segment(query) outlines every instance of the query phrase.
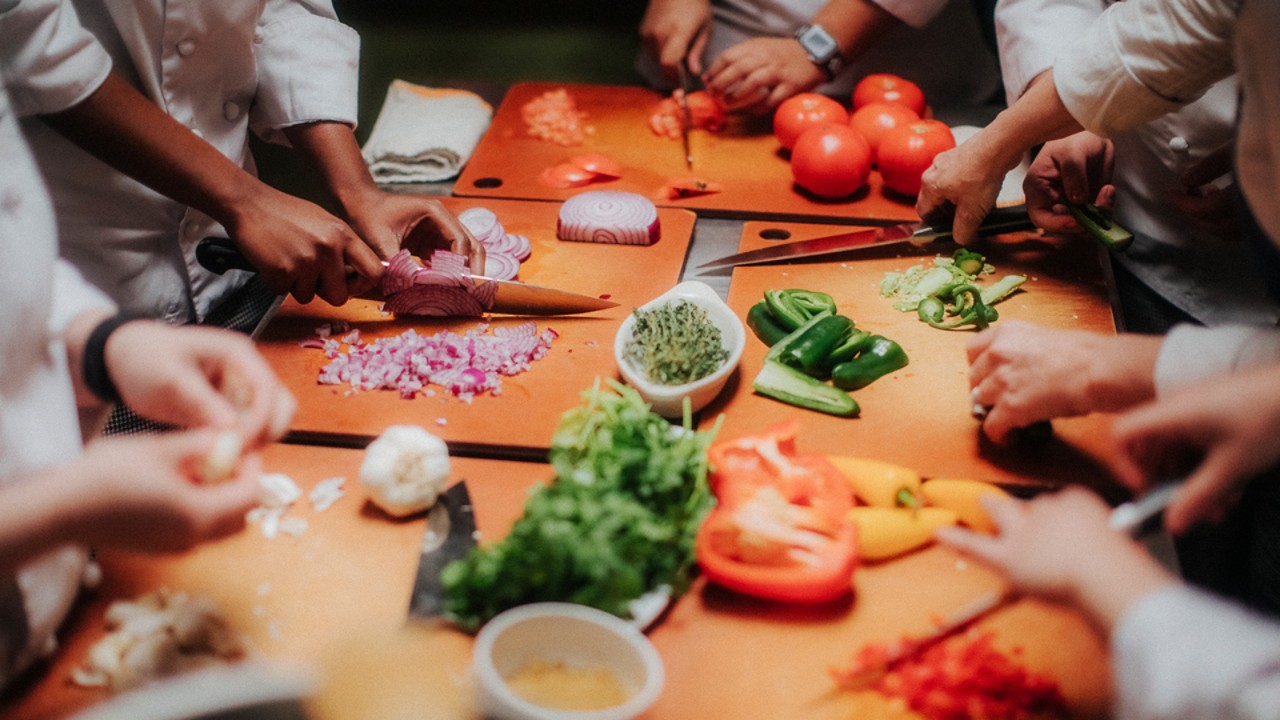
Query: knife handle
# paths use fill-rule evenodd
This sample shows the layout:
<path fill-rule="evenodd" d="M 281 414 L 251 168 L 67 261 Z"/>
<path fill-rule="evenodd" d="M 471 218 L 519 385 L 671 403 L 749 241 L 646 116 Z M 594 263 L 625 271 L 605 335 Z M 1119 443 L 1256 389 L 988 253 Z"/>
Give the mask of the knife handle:
<path fill-rule="evenodd" d="M 1024 206 L 1018 206 L 992 209 L 984 219 L 977 229 L 980 235 L 988 235 L 1029 230 L 1034 230 L 1036 226 L 1031 221 Z M 940 239 L 949 238 L 952 234 L 951 225 L 924 226 L 913 234 L 917 243 L 931 242 Z"/>
<path fill-rule="evenodd" d="M 252 272 L 257 270 L 228 238 L 210 237 L 202 240 L 196 246 L 195 253 L 198 263 L 206 269 L 214 273 L 221 275 L 230 270 L 243 270 Z"/>

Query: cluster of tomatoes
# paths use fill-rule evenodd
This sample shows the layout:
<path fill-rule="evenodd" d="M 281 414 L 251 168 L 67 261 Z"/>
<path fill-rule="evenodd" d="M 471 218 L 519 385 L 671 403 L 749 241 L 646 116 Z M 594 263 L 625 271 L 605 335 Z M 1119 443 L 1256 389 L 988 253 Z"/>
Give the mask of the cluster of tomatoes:
<path fill-rule="evenodd" d="M 873 166 L 878 170 L 886 189 L 904 196 L 914 196 L 920 191 L 922 175 L 938 153 L 956 146 L 950 128 L 940 121 L 924 118 L 926 103 L 923 93 L 916 84 L 897 76 L 883 73 L 868 75 L 857 84 L 852 99 L 852 114 L 837 100 L 815 93 L 802 93 L 785 100 L 775 111 L 773 122 L 775 136 L 789 153 L 792 172 L 795 183 L 816 196 L 834 199 L 848 196 L 866 186 Z"/>

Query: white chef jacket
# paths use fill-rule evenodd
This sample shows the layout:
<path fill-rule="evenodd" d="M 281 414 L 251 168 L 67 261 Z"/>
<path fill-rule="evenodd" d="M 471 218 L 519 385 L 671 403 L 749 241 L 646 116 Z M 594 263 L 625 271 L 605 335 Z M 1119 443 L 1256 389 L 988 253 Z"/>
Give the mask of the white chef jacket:
<path fill-rule="evenodd" d="M 944 119 L 974 123 L 972 109 L 984 106 L 998 89 L 1000 75 L 983 39 L 978 22 L 967 0 L 876 0 L 877 4 L 906 24 L 888 32 L 834 80 L 815 89 L 849 103 L 855 81 L 872 72 L 887 72 L 903 76 L 920 86 L 934 111 Z M 792 37 L 797 28 L 810 21 L 829 0 L 712 0 L 713 25 L 703 59 L 704 69 L 724 50 L 754 37 Z M 661 74 L 652 58 L 642 56 L 638 68 L 651 84 L 661 85 Z"/>
<path fill-rule="evenodd" d="M 1136 234 L 1130 249 L 1112 258 L 1171 303 L 1205 325 L 1235 322 L 1274 325 L 1280 318 L 1280 307 L 1268 296 L 1248 245 L 1235 237 L 1218 237 L 1200 230 L 1173 202 L 1174 194 L 1184 192 L 1179 179 L 1182 173 L 1233 138 L 1238 88 L 1233 75 L 1212 85 L 1201 98 L 1176 111 L 1114 135 L 1116 199 L 1114 209 L 1118 221 Z M 1035 77 L 1053 66 L 1055 56 L 1070 46 L 1073 40 L 1089 32 L 1089 26 L 1113 0 L 999 0 L 995 16 L 1002 69 L 1009 103 L 1015 102 Z"/>
<path fill-rule="evenodd" d="M 110 300 L 83 280 L 67 262 L 59 260 L 52 206 L 20 132 L 18 121 L 4 88 L 0 86 L 0 221 L 0 353 L 0 485 L 40 468 L 65 461 L 80 452 L 81 440 L 76 404 L 60 334 L 69 319 L 94 307 L 111 308 Z M 53 646 L 54 632 L 75 599 L 86 556 L 82 548 L 61 547 L 24 566 L 16 573 L 26 620 L 26 643 L 12 665 L 0 656 L 0 685 Z M 14 628 L 0 627 L 0 638 L 10 637 Z M 0 43 L 0 61 L 11 46 Z M 13 602 L 19 599 L 4 596 L 0 602 Z"/>
<path fill-rule="evenodd" d="M 1238 12 L 1236 0 L 1127 0 L 1108 9 L 1091 28 L 1055 58 L 1054 80 L 1065 106 L 1084 127 L 1103 135 L 1115 135 L 1197 99 L 1206 87 L 1237 69 L 1244 100 L 1236 133 L 1237 180 L 1259 224 L 1272 240 L 1280 245 L 1280 204 L 1275 201 L 1280 182 L 1280 135 L 1270 126 L 1280 114 L 1280 49 L 1273 39 L 1280 28 L 1280 4 L 1261 0 L 1245 1 Z M 1157 390 L 1164 393 L 1195 379 L 1280 359 L 1280 343 L 1273 328 L 1227 326 L 1214 328 L 1176 327 L 1164 340 L 1156 370 Z"/>
<path fill-rule="evenodd" d="M 359 35 L 338 21 L 329 0 L 129 0 L 71 0 L 83 24 L 104 47 L 120 73 L 160 107 L 235 162 L 253 172 L 247 137 L 251 129 L 269 141 L 284 142 L 283 127 L 311 122 L 330 121 L 355 125 Z M 127 310 L 175 322 L 203 319 L 217 304 L 249 277 L 239 270 L 220 277 L 199 267 L 192 252 L 199 239 L 226 233 L 205 215 L 168 199 L 108 167 L 57 134 L 36 117 L 23 121 L 33 150 L 51 189 L 61 234 L 63 255 Z M 61 77 L 43 81 L 54 85 L 94 74 L 99 69 L 70 56 L 56 67 Z M 61 5 L 67 0 L 36 0 Z"/>
<path fill-rule="evenodd" d="M 1187 586 L 1162 589 L 1142 598 L 1129 609 L 1113 629 L 1111 637 L 1116 693 L 1116 717 L 1120 720 L 1280 720 L 1280 624 Z"/>

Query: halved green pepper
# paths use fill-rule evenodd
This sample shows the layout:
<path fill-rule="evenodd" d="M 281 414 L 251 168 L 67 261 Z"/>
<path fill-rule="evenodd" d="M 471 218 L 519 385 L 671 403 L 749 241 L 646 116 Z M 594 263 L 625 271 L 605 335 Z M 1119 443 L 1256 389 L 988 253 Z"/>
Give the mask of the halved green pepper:
<path fill-rule="evenodd" d="M 762 300 L 751 307 L 747 313 L 746 324 L 759 339 L 768 346 L 772 347 L 788 335 L 791 330 L 778 323 L 770 311 L 766 302 Z"/>
<path fill-rule="evenodd" d="M 753 389 L 761 394 L 795 406 L 844 417 L 858 416 L 860 409 L 859 405 L 847 392 L 810 377 L 802 372 L 775 360 L 767 360 L 753 382 Z"/>
<path fill-rule="evenodd" d="M 836 365 L 831 372 L 832 383 L 838 388 L 845 390 L 855 390 L 866 386 L 883 376 L 907 366 L 909 361 L 905 352 L 898 343 L 881 335 L 871 335 L 865 342 L 861 351 L 853 359 Z"/>

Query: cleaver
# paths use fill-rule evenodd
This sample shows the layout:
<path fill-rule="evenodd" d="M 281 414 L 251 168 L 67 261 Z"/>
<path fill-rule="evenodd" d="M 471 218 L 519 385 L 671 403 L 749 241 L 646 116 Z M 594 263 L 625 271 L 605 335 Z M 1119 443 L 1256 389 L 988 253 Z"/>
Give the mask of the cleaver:
<path fill-rule="evenodd" d="M 409 615 L 428 618 L 441 616 L 444 612 L 443 589 L 439 573 L 451 562 L 464 558 L 476 545 L 476 526 L 471 501 L 465 479 L 450 487 L 428 511 L 426 528 L 421 548 L 419 563 L 410 601 Z"/>

